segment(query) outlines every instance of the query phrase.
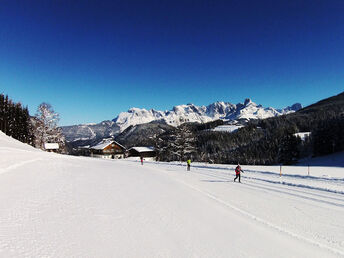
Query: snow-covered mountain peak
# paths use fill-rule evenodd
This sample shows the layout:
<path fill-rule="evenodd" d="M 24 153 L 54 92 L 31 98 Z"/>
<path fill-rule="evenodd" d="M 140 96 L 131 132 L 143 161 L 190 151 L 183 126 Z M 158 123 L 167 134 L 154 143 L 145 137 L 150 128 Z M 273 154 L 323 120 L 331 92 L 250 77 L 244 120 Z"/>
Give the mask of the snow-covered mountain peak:
<path fill-rule="evenodd" d="M 123 131 L 130 126 L 149 123 L 154 121 L 164 123 L 173 126 L 178 126 L 183 123 L 188 122 L 192 122 L 205 123 L 220 119 L 227 121 L 235 121 L 241 119 L 249 120 L 252 119 L 262 119 L 294 112 L 302 108 L 301 104 L 297 103 L 289 107 L 283 109 L 265 108 L 261 105 L 258 105 L 250 99 L 246 99 L 243 103 L 234 104 L 227 102 L 218 101 L 208 105 L 209 106 L 198 106 L 191 103 L 184 105 L 180 105 L 174 106 L 171 110 L 161 111 L 153 109 L 148 110 L 143 108 L 139 108 L 135 107 L 131 108 L 126 112 L 122 112 L 115 118 L 111 121 L 104 121 L 98 124 L 90 125 L 81 125 L 64 127 L 64 133 L 69 141 L 74 141 L 82 139 L 93 139 L 101 137 L 109 137 L 117 134 Z"/>
<path fill-rule="evenodd" d="M 128 112 L 131 113 L 144 113 L 149 112 L 149 111 L 143 108 L 139 108 L 133 107 L 129 109 Z"/>
<path fill-rule="evenodd" d="M 253 101 L 249 98 L 246 98 L 244 102 L 244 106 L 252 105 L 257 106 L 256 103 L 252 102 Z"/>
<path fill-rule="evenodd" d="M 295 104 L 291 107 L 287 107 L 286 109 L 277 110 L 273 108 L 265 108 L 253 102 L 251 99 L 247 98 L 244 102 L 236 105 L 226 102 L 218 101 L 206 106 L 198 106 L 191 103 L 174 106 L 170 111 L 160 111 L 152 109 L 149 110 L 137 108 L 132 108 L 127 111 L 129 112 L 121 112 L 113 121 L 119 126 L 121 131 L 132 125 L 147 123 L 154 121 L 162 121 L 169 125 L 176 126 L 186 122 L 197 122 L 201 123 L 208 122 L 218 119 L 228 120 L 245 119 L 261 119 L 288 113 L 300 109 L 300 104 Z"/>
<path fill-rule="evenodd" d="M 296 103 L 292 105 L 289 109 L 289 110 L 294 111 L 296 111 L 302 109 L 302 105 L 300 103 Z"/>

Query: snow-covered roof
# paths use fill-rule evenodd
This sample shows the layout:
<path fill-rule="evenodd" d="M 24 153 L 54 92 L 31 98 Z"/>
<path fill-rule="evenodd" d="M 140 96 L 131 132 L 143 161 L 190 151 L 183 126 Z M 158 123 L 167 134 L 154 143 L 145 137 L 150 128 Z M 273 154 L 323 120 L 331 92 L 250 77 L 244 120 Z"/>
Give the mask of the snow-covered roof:
<path fill-rule="evenodd" d="M 129 149 L 129 151 L 133 149 L 134 150 L 140 153 L 143 152 L 153 152 L 154 150 L 154 148 L 152 147 L 133 147 Z"/>
<path fill-rule="evenodd" d="M 44 146 L 45 149 L 48 150 L 59 149 L 59 144 L 57 143 L 45 143 Z"/>
<path fill-rule="evenodd" d="M 76 148 L 81 149 L 89 149 L 90 147 L 90 145 L 86 145 L 84 146 L 79 146 Z"/>
<path fill-rule="evenodd" d="M 213 131 L 226 132 L 232 133 L 233 132 L 234 132 L 240 128 L 244 127 L 242 126 L 244 125 L 221 125 L 216 127 L 215 128 L 211 130 Z"/>
<path fill-rule="evenodd" d="M 303 142 L 307 136 L 308 138 L 311 134 L 311 132 L 301 132 L 299 133 L 295 133 L 294 136 L 299 137 L 300 137 Z"/>
<path fill-rule="evenodd" d="M 124 149 L 126 148 L 117 142 L 113 140 L 104 140 L 102 141 L 96 145 L 95 145 L 90 148 L 96 150 L 100 150 L 104 149 L 111 144 L 114 143 Z"/>

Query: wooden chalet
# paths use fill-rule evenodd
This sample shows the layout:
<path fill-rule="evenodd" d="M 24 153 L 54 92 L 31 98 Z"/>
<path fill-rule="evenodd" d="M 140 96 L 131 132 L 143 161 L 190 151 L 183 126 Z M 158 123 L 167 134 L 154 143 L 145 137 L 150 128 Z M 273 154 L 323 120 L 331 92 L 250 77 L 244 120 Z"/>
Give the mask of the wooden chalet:
<path fill-rule="evenodd" d="M 93 157 L 102 158 L 113 159 L 117 159 L 124 158 L 125 152 L 126 152 L 126 148 L 117 142 L 111 139 L 105 139 L 99 143 L 95 145 L 90 147 L 90 155 Z"/>

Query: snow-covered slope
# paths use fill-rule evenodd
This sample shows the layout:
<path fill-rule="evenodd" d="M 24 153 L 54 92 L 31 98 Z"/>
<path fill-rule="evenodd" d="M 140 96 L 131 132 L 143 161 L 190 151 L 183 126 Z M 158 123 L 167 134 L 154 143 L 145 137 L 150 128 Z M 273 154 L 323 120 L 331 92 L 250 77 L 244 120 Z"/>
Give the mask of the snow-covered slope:
<path fill-rule="evenodd" d="M 4 133 L 1 130 L 0 133 L 0 150 L 12 150 L 10 149 L 25 151 L 41 151 L 27 144 L 23 144 L 23 143 L 13 138 L 8 136 Z M 6 155 L 4 158 L 8 158 Z"/>
<path fill-rule="evenodd" d="M 307 176 L 306 167 L 283 167 L 283 176 L 279 178 L 279 167 L 245 166 L 241 184 L 233 182 L 234 173 L 232 165 L 216 165 L 192 164 L 190 172 L 186 172 L 185 164 L 145 162 L 143 166 L 136 160 L 105 160 L 67 156 L 37 151 L 31 147 L 20 143 L 0 133 L 0 257 L 188 257 L 314 257 L 344 257 L 344 183 L 343 168 L 314 167 L 311 176 Z"/>
<path fill-rule="evenodd" d="M 300 104 L 294 104 L 293 106 L 278 110 L 270 107 L 269 108 L 265 108 L 253 102 L 249 99 L 246 99 L 244 103 L 240 103 L 236 105 L 225 102 L 216 102 L 207 106 L 198 106 L 191 104 L 175 106 L 171 111 L 158 111 L 153 109 L 149 110 L 136 108 L 133 108 L 125 112 L 120 113 L 113 121 L 119 126 L 121 131 L 132 125 L 147 123 L 154 121 L 161 120 L 170 125 L 177 126 L 186 122 L 197 122 L 201 123 L 208 122 L 219 119 L 227 120 L 254 119 L 262 119 L 272 117 L 297 111 L 302 108 Z"/>
<path fill-rule="evenodd" d="M 338 152 L 336 153 L 324 156 L 307 159 L 300 160 L 298 163 L 299 165 L 308 166 L 308 165 L 313 166 L 322 166 L 339 167 L 343 167 L 343 175 L 344 173 L 344 152 Z"/>

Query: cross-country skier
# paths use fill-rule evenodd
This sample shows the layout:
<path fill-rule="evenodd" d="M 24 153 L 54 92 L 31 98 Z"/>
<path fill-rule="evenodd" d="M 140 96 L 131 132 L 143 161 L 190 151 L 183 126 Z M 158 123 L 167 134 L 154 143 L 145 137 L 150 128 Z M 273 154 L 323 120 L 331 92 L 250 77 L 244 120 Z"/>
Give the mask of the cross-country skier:
<path fill-rule="evenodd" d="M 239 179 L 239 183 L 241 183 L 240 178 L 241 180 L 241 172 L 245 172 L 241 169 L 241 167 L 239 163 L 235 169 L 236 175 L 236 177 L 234 179 L 234 183 L 238 177 Z"/>
<path fill-rule="evenodd" d="M 141 165 L 143 165 L 143 156 L 140 157 Z"/>
<path fill-rule="evenodd" d="M 190 171 L 191 161 L 191 159 L 188 159 L 187 162 L 187 171 Z"/>

